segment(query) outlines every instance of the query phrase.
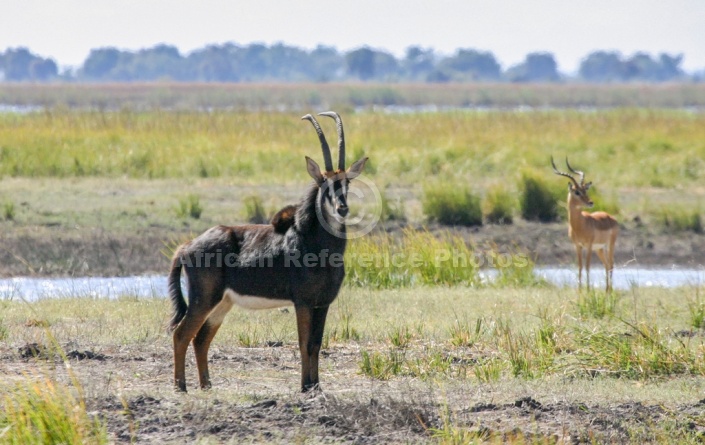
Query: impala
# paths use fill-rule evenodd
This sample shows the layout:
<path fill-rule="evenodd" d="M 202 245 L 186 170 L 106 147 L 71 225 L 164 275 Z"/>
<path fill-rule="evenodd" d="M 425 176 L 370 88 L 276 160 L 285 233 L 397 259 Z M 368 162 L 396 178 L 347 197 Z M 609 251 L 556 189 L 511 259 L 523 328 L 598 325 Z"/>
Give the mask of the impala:
<path fill-rule="evenodd" d="M 612 287 L 612 276 L 614 265 L 614 248 L 619 230 L 618 223 L 615 218 L 603 211 L 591 212 L 582 211 L 583 208 L 592 208 L 594 204 L 587 194 L 592 182 L 585 183 L 583 171 L 573 170 L 566 157 L 566 165 L 571 172 L 580 176 L 580 183 L 570 174 L 558 171 L 551 156 L 551 162 L 555 174 L 567 177 L 570 179 L 567 203 L 569 227 L 569 235 L 575 247 L 578 261 L 579 273 L 579 288 L 582 284 L 583 248 L 587 250 L 585 261 L 587 280 L 587 288 L 590 289 L 590 279 L 589 274 L 593 248 L 604 265 L 606 273 L 606 290 L 610 291 Z"/>
<path fill-rule="evenodd" d="M 208 366 L 208 349 L 229 310 L 235 305 L 253 309 L 262 309 L 293 305 L 296 313 L 299 346 L 301 357 L 301 388 L 303 392 L 319 388 L 319 355 L 327 312 L 338 293 L 344 278 L 343 255 L 346 247 L 345 218 L 349 211 L 346 200 L 349 182 L 361 173 L 368 158 L 364 156 L 345 171 L 345 141 L 341 117 L 333 111 L 319 114 L 335 119 L 338 136 L 338 168 L 334 170 L 329 146 L 319 124 L 313 116 L 307 115 L 302 118 L 311 122 L 319 138 L 325 163 L 325 172 L 311 159 L 306 157 L 307 171 L 314 181 L 298 204 L 283 208 L 269 224 L 213 227 L 191 241 L 180 246 L 174 254 L 169 279 L 169 292 L 174 314 L 169 325 L 173 331 L 174 357 L 174 384 L 179 391 L 186 391 L 185 358 L 189 343 L 193 342 L 200 385 L 204 390 L 211 387 Z M 188 305 L 183 297 L 180 280 L 182 267 L 187 279 Z"/>

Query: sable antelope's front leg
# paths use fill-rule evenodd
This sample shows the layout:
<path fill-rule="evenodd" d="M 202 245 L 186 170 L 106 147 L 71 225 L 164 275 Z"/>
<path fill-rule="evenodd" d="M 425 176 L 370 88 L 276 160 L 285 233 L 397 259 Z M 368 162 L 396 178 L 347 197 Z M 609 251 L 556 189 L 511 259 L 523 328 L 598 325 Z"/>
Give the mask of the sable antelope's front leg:
<path fill-rule="evenodd" d="M 318 373 L 318 362 L 324 327 L 328 310 L 328 306 L 317 308 L 313 308 L 309 306 L 297 306 L 296 309 L 299 344 L 302 362 L 301 373 L 301 389 L 303 393 L 313 389 L 318 389 L 319 380 Z"/>
<path fill-rule="evenodd" d="M 311 335 L 309 339 L 308 351 L 310 355 L 310 389 L 320 389 L 319 382 L 319 357 L 327 314 L 329 306 L 314 308 L 313 313 Z"/>
<path fill-rule="evenodd" d="M 310 384 L 310 357 L 308 351 L 308 347 L 311 331 L 313 312 L 313 308 L 306 306 L 296 306 L 295 308 L 297 321 L 298 336 L 301 359 L 301 388 L 302 392 L 307 391 Z"/>

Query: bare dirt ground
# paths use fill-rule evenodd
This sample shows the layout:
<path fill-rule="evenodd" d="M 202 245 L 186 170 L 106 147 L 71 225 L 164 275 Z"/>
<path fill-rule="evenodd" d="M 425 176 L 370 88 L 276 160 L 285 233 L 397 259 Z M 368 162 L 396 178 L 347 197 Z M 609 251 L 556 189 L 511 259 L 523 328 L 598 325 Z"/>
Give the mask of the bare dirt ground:
<path fill-rule="evenodd" d="M 198 441 L 212 443 L 426 443 L 453 437 L 449 425 L 457 432 L 461 428 L 476 438 L 518 443 L 668 443 L 668 434 L 705 437 L 699 426 L 705 409 L 705 400 L 692 399 L 670 404 L 648 402 L 648 397 L 633 391 L 632 397 L 616 396 L 614 402 L 581 399 L 579 386 L 585 384 L 558 379 L 547 382 L 513 381 L 506 384 L 479 384 L 473 380 L 422 382 L 415 379 L 402 378 L 387 382 L 375 381 L 358 374 L 356 362 L 359 352 L 354 346 L 332 347 L 324 352 L 322 381 L 325 391 L 314 395 L 297 393 L 299 360 L 294 344 L 268 348 L 214 347 L 210 364 L 214 387 L 209 391 L 195 390 L 195 367 L 192 359 L 187 365 L 189 394 L 177 394 L 171 388 L 171 351 L 166 347 L 108 348 L 101 350 L 67 349 L 70 366 L 82 383 L 86 396 L 88 412 L 103 419 L 111 440 L 117 443 L 181 443 Z M 0 372 L 8 381 L 30 375 L 48 374 L 63 381 L 68 381 L 66 370 L 60 359 L 33 355 L 30 345 L 0 349 Z M 679 383 L 701 389 L 701 385 L 687 380 Z"/>

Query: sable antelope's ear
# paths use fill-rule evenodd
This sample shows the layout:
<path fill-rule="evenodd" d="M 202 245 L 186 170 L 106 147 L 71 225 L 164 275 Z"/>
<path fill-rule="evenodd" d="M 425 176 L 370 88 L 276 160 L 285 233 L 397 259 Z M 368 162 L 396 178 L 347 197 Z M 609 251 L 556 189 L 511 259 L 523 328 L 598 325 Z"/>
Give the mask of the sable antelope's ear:
<path fill-rule="evenodd" d="M 320 168 L 316 162 L 307 156 L 306 155 L 307 169 L 309 174 L 319 185 L 323 183 L 324 179 Z"/>
<path fill-rule="evenodd" d="M 587 191 L 590 187 L 591 187 L 592 183 L 593 182 L 589 182 L 584 186 Z"/>
<path fill-rule="evenodd" d="M 368 157 L 364 157 L 354 163 L 350 166 L 346 172 L 347 179 L 353 179 L 360 175 L 364 169 L 365 165 L 369 158 Z"/>
<path fill-rule="evenodd" d="M 571 192 L 573 190 L 573 186 L 571 182 L 568 182 L 568 187 Z"/>

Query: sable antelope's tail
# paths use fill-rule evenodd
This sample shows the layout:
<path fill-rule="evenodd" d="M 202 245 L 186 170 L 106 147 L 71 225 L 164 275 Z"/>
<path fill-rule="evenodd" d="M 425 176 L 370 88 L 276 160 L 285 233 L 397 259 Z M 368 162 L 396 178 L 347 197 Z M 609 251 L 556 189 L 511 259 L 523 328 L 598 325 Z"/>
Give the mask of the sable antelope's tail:
<path fill-rule="evenodd" d="M 173 310 L 173 315 L 169 325 L 169 330 L 173 331 L 186 314 L 188 307 L 184 299 L 181 287 L 181 280 L 180 282 L 182 265 L 181 256 L 181 249 L 177 249 L 173 257 L 171 269 L 168 279 L 168 286 L 169 296 L 172 302 Z"/>

